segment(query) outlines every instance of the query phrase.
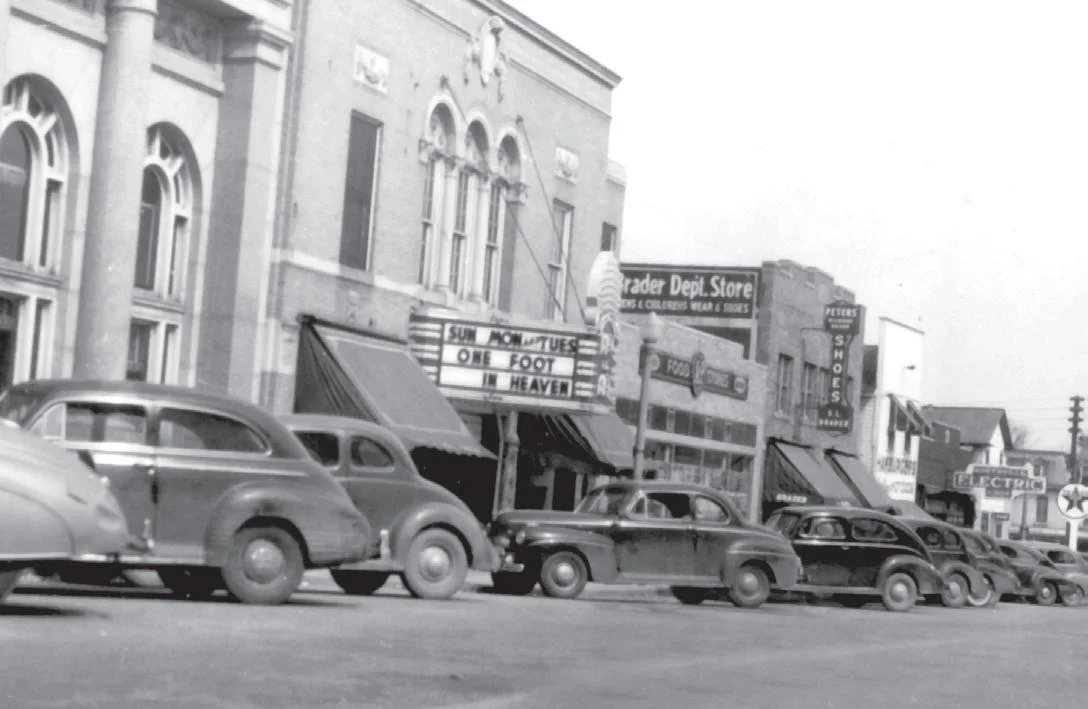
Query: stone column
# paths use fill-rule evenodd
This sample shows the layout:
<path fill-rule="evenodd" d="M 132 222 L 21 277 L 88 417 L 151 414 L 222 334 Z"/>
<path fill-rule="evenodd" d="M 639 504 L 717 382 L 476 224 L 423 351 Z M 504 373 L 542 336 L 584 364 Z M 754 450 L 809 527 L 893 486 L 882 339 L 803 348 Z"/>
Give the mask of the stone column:
<path fill-rule="evenodd" d="M 230 31 L 225 39 L 223 66 L 224 93 L 220 101 L 218 131 L 214 164 L 214 193 L 211 198 L 199 350 L 197 364 L 200 382 L 247 401 L 255 398 L 256 371 L 261 365 L 259 354 L 262 290 L 266 285 L 263 272 L 269 267 L 266 256 L 274 228 L 274 206 L 281 149 L 281 119 L 283 115 L 283 70 L 291 36 L 261 22 L 249 22 Z"/>
<path fill-rule="evenodd" d="M 470 245 L 473 252 L 470 257 L 470 262 L 472 266 L 471 274 L 470 297 L 473 301 L 484 302 L 485 263 L 487 248 L 487 241 L 490 211 L 490 195 L 492 180 L 486 177 L 480 176 L 476 204 L 477 204 L 475 230 L 475 238 Z"/>
<path fill-rule="evenodd" d="M 89 195 L 88 219 L 74 357 L 74 378 L 121 379 L 125 378 L 138 232 L 143 162 L 146 150 L 146 110 L 157 0 L 109 0 L 106 9 L 107 42 L 102 64 Z"/>

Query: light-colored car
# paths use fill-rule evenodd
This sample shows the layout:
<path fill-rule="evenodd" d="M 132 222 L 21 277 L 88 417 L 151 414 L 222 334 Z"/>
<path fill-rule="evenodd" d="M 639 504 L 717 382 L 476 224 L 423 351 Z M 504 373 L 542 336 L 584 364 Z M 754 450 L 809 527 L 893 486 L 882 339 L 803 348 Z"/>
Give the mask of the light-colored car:
<path fill-rule="evenodd" d="M 25 571 L 38 565 L 77 560 L 89 556 L 115 556 L 125 551 L 131 540 L 122 511 L 117 500 L 100 477 L 75 455 L 5 422 L 0 428 L 0 569 L 0 602 L 14 590 Z"/>
<path fill-rule="evenodd" d="M 1026 541 L 1024 545 L 1039 553 L 1067 578 L 1076 584 L 1076 589 L 1071 597 L 1063 598 L 1067 605 L 1081 605 L 1088 596 L 1088 564 L 1082 556 L 1064 545 L 1050 542 Z"/>

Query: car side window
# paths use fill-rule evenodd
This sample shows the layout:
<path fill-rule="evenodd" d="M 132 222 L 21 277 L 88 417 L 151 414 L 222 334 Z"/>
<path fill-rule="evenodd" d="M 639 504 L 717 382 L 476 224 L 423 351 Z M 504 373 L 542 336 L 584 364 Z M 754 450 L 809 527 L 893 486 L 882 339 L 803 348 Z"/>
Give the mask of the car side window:
<path fill-rule="evenodd" d="M 1018 553 L 1013 547 L 1005 545 L 1000 545 L 1000 550 L 1003 554 L 1010 558 L 1018 558 Z"/>
<path fill-rule="evenodd" d="M 340 452 L 339 448 L 340 438 L 334 433 L 315 431 L 295 431 L 296 436 L 314 459 L 322 465 L 328 467 L 337 467 L 340 462 Z"/>
<path fill-rule="evenodd" d="M 730 516 L 727 510 L 717 502 L 709 498 L 697 494 L 694 498 L 694 516 L 697 520 L 721 523 L 726 523 L 730 522 Z"/>
<path fill-rule="evenodd" d="M 964 545 L 960 536 L 951 530 L 945 529 L 942 534 L 943 544 L 945 549 L 958 551 L 963 549 Z"/>
<path fill-rule="evenodd" d="M 979 555 L 985 555 L 989 553 L 989 550 L 978 540 L 970 536 L 965 536 L 964 539 L 966 548 L 973 553 Z"/>
<path fill-rule="evenodd" d="M 1072 553 L 1061 550 L 1054 550 L 1047 553 L 1048 558 L 1054 563 L 1059 564 L 1065 564 L 1074 565 L 1077 563 Z"/>
<path fill-rule="evenodd" d="M 898 535 L 892 527 L 882 520 L 861 518 L 853 520 L 851 524 L 852 537 L 857 541 L 874 542 L 893 542 L 898 540 Z M 940 543 L 940 535 L 938 532 L 937 537 L 938 546 Z"/>
<path fill-rule="evenodd" d="M 672 519 L 683 520 L 692 519 L 691 499 L 686 493 L 652 492 L 647 494 L 648 501 L 647 506 L 647 512 L 649 517 L 661 519 Z"/>
<path fill-rule="evenodd" d="M 31 431 L 46 439 L 86 443 L 111 443 L 145 445 L 147 441 L 148 413 L 146 408 L 130 404 L 71 401 L 54 404 L 32 426 Z"/>
<path fill-rule="evenodd" d="M 209 412 L 176 408 L 164 408 L 161 413 L 159 427 L 159 443 L 161 447 L 186 450 L 197 450 L 238 453 L 265 453 L 270 449 L 262 437 L 249 426 L 237 420 Z"/>
<path fill-rule="evenodd" d="M 353 436 L 349 444 L 349 458 L 354 468 L 365 470 L 369 472 L 388 472 L 393 470 L 395 466 L 394 459 L 383 445 L 365 436 Z"/>
<path fill-rule="evenodd" d="M 844 525 L 840 520 L 832 518 L 810 518 L 803 522 L 800 531 L 800 536 L 813 539 L 830 540 L 846 540 L 846 535 Z"/>
<path fill-rule="evenodd" d="M 925 526 L 919 526 L 916 530 L 926 547 L 938 549 L 942 547 L 943 543 L 943 536 L 940 530 L 933 527 Z"/>

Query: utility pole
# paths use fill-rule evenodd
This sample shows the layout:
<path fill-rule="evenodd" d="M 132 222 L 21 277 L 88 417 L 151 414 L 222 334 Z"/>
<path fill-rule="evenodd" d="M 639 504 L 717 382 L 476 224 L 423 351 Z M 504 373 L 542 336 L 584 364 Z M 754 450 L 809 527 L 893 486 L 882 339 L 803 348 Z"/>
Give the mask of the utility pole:
<path fill-rule="evenodd" d="M 1070 463 L 1071 469 L 1071 482 L 1081 484 L 1081 478 L 1078 457 L 1079 440 L 1081 431 L 1080 426 L 1082 422 L 1081 415 L 1083 412 L 1082 404 L 1084 397 L 1077 395 L 1069 398 L 1073 403 L 1071 407 L 1072 416 L 1068 419 L 1072 424 L 1071 428 L 1067 430 L 1071 433 Z"/>

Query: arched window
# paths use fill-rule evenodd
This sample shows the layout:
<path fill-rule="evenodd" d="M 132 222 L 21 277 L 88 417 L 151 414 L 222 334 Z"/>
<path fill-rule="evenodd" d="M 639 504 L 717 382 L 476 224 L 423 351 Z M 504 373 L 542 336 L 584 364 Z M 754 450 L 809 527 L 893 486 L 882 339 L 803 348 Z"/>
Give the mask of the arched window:
<path fill-rule="evenodd" d="M 451 291 L 463 297 L 468 294 L 472 269 L 471 257 L 476 251 L 478 212 L 481 201 L 479 193 L 481 181 L 486 173 L 488 146 L 486 133 L 480 122 L 473 122 L 466 133 L 464 151 L 464 162 L 458 174 L 454 224 L 452 237 L 449 280 L 449 287 Z"/>
<path fill-rule="evenodd" d="M 483 274 L 484 279 L 482 292 L 485 301 L 492 306 L 497 306 L 503 268 L 502 261 L 502 254 L 508 226 L 507 219 L 508 212 L 514 210 L 513 194 L 520 181 L 520 154 L 516 141 L 510 136 L 506 136 L 500 143 L 497 155 L 497 175 L 492 182 L 489 194 L 489 205 Z M 516 228 L 516 222 L 512 219 L 509 226 Z"/>
<path fill-rule="evenodd" d="M 38 267 L 50 267 L 55 263 L 63 222 L 63 191 L 68 170 L 67 147 L 61 122 L 54 106 L 41 92 L 32 78 L 23 77 L 14 80 L 5 87 L 0 112 L 0 257 Z"/>
<path fill-rule="evenodd" d="M 440 260 L 442 234 L 443 206 L 445 198 L 445 181 L 451 159 L 455 124 L 451 113 L 446 105 L 439 105 L 434 109 L 429 120 L 427 134 L 424 140 L 426 147 L 426 169 L 423 205 L 419 279 L 422 286 L 431 287 L 437 282 Z"/>
<path fill-rule="evenodd" d="M 185 268 L 190 245 L 190 230 L 195 206 L 195 166 L 190 164 L 189 153 L 183 149 L 185 138 L 173 127 L 160 124 L 149 129 L 143 176 L 134 280 L 135 287 L 155 296 L 149 301 L 145 298 L 135 304 L 129 334 L 127 378 L 172 384 L 180 381 L 181 338 L 183 315 L 178 314 L 176 307 L 158 301 L 184 303 L 186 283 Z"/>
<path fill-rule="evenodd" d="M 135 275 L 134 283 L 137 287 L 154 292 L 164 298 L 179 300 L 183 297 L 184 266 L 192 209 L 192 183 L 190 167 L 178 143 L 167 136 L 163 126 L 155 126 L 148 133 L 148 151 L 145 159 Z"/>

